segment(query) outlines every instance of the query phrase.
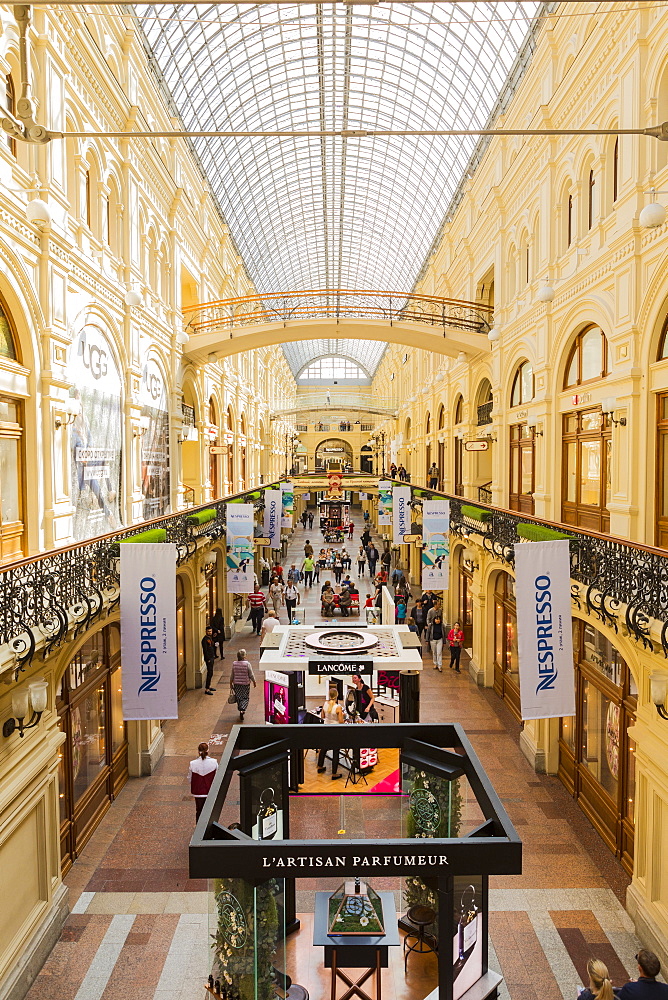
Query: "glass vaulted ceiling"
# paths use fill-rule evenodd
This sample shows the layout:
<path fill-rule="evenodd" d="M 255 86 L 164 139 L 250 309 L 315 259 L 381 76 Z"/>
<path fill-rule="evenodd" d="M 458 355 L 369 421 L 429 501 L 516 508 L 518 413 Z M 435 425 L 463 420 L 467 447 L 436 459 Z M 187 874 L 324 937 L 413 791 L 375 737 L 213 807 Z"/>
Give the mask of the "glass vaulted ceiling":
<path fill-rule="evenodd" d="M 233 5 L 162 4 L 136 9 L 150 46 L 187 129 L 235 130 L 438 129 L 484 127 L 540 5 L 536 2 L 462 2 L 456 3 L 396 3 L 373 6 L 332 3 Z M 394 137 L 380 138 L 208 138 L 193 141 L 252 279 L 260 292 L 332 288 L 409 290 L 423 263 L 476 143 L 474 137 Z M 311 357 L 330 353 L 323 341 L 313 341 Z M 373 371 L 384 347 L 375 345 Z"/>

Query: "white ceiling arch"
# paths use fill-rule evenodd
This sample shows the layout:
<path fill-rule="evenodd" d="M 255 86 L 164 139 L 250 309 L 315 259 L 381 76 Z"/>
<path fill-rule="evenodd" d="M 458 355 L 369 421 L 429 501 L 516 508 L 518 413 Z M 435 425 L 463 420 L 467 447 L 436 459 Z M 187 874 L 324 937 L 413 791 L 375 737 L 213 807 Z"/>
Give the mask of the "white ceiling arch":
<path fill-rule="evenodd" d="M 264 130 L 441 129 L 484 127 L 499 105 L 499 96 L 527 62 L 517 59 L 545 5 L 535 0 L 469 0 L 462 2 L 342 4 L 172 5 L 160 4 L 136 10 L 149 46 L 187 129 Z M 200 138 L 192 141 L 258 292 L 316 289 L 411 289 L 477 145 L 474 137 L 414 137 L 356 138 L 303 136 L 288 138 Z"/>

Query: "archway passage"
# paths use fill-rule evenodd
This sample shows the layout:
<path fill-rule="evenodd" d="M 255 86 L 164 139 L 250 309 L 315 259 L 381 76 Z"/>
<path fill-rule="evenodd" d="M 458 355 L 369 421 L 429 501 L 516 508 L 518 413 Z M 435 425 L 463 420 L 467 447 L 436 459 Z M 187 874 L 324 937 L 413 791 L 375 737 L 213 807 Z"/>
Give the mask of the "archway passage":
<path fill-rule="evenodd" d="M 327 470 L 333 469 L 345 471 L 347 467 L 352 469 L 353 451 L 351 446 L 348 442 L 341 439 L 330 439 L 322 440 L 318 445 L 315 452 L 315 457 L 316 471 L 321 468 Z"/>
<path fill-rule="evenodd" d="M 489 352 L 491 347 L 486 335 L 492 323 L 492 307 L 481 303 L 401 292 L 356 290 L 337 290 L 329 292 L 315 290 L 247 296 L 200 304 L 188 310 L 184 317 L 190 340 L 185 352 L 197 363 L 205 363 L 212 354 L 219 358 L 255 348 L 293 341 L 319 339 L 373 340 L 396 343 L 456 357 L 461 350 L 471 355 Z"/>

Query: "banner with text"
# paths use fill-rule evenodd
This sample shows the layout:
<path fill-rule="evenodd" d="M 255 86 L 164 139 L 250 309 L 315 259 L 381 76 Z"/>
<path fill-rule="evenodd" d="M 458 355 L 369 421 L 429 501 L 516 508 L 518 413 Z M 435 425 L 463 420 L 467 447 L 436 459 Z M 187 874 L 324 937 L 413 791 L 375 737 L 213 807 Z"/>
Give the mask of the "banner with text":
<path fill-rule="evenodd" d="M 282 490 L 266 489 L 264 493 L 265 506 L 264 513 L 264 535 L 270 538 L 270 544 L 272 548 L 278 548 L 280 545 L 280 538 L 282 507 Z"/>
<path fill-rule="evenodd" d="M 254 504 L 241 504 L 227 503 L 226 508 L 226 522 L 227 528 L 226 540 L 227 592 L 246 594 L 252 592 L 254 580 Z"/>
<path fill-rule="evenodd" d="M 395 544 L 403 541 L 403 535 L 411 533 L 411 517 L 412 513 L 410 505 L 411 495 L 411 486 L 406 487 L 394 487 L 392 491 L 392 508 L 393 540 Z"/>
<path fill-rule="evenodd" d="M 282 508 L 281 527 L 291 528 L 293 524 L 294 502 L 294 492 L 292 483 L 284 483 L 281 485 L 282 501 Z"/>
<path fill-rule="evenodd" d="M 378 524 L 389 525 L 392 521 L 392 483 L 388 481 L 379 481 L 378 486 Z"/>
<path fill-rule="evenodd" d="M 129 543 L 120 544 L 121 661 L 123 665 L 122 702 L 124 720 L 153 720 L 178 718 L 177 693 L 176 604 L 176 544 Z"/>
<path fill-rule="evenodd" d="M 522 720 L 566 717 L 575 714 L 575 683 L 572 644 L 572 623 L 569 540 L 515 544 L 517 632 Z"/>
<path fill-rule="evenodd" d="M 423 537 L 421 582 L 423 590 L 444 590 L 448 588 L 449 582 L 449 555 L 450 551 L 449 530 L 449 500 L 423 500 Z"/>

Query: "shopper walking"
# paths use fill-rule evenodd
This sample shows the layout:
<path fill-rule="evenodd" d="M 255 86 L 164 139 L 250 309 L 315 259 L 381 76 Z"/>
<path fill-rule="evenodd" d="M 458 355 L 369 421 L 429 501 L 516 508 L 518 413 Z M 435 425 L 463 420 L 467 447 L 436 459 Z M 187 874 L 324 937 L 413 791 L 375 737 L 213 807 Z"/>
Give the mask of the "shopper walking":
<path fill-rule="evenodd" d="M 376 567 L 379 556 L 378 550 L 374 544 L 370 542 L 366 550 L 369 568 L 369 574 L 372 579 L 376 576 Z"/>
<path fill-rule="evenodd" d="M 220 659 L 225 659 L 224 653 L 225 625 L 223 613 L 221 608 L 217 608 L 213 618 L 211 622 L 213 633 L 214 644 L 218 646 Z"/>
<path fill-rule="evenodd" d="M 268 634 L 272 632 L 279 623 L 277 614 L 273 610 L 269 610 L 262 623 L 261 636 L 262 640 Z"/>
<path fill-rule="evenodd" d="M 366 553 L 364 547 L 360 546 L 358 551 L 357 558 L 358 573 L 358 577 L 364 576 L 364 572 L 366 563 Z"/>
<path fill-rule="evenodd" d="M 349 540 L 352 540 L 353 536 L 354 528 L 355 527 L 354 522 L 350 521 L 348 527 L 348 534 Z"/>
<path fill-rule="evenodd" d="M 288 624 L 292 622 L 295 612 L 295 608 L 300 602 L 300 597 L 299 592 L 295 584 L 291 582 L 287 586 L 284 592 L 285 605 L 287 610 Z"/>
<path fill-rule="evenodd" d="M 343 571 L 343 565 L 342 561 L 341 556 L 337 553 L 334 559 L 333 569 L 335 582 L 340 584 Z"/>
<path fill-rule="evenodd" d="M 305 557 L 313 556 L 314 552 L 313 546 L 307 538 L 304 545 L 304 553 Z"/>
<path fill-rule="evenodd" d="M 426 613 L 423 608 L 421 600 L 417 600 L 411 611 L 410 616 L 415 632 L 421 637 L 426 625 Z"/>
<path fill-rule="evenodd" d="M 440 612 L 437 612 L 431 622 L 427 627 L 426 638 L 430 645 L 434 667 L 437 671 L 442 672 L 442 656 L 444 633 L 442 619 Z"/>
<path fill-rule="evenodd" d="M 253 593 L 249 594 L 248 598 L 250 606 L 251 623 L 254 632 L 259 636 L 261 629 L 262 620 L 266 611 L 266 600 L 264 594 L 256 583 Z"/>
<path fill-rule="evenodd" d="M 314 514 L 311 510 L 308 514 L 309 531 L 310 530 L 311 530 L 313 526 L 314 520 Z"/>
<path fill-rule="evenodd" d="M 306 523 L 308 518 L 308 514 L 306 510 L 304 510 L 300 518 L 302 525 L 305 530 L 306 527 Z"/>
<path fill-rule="evenodd" d="M 269 586 L 269 599 L 273 607 L 276 617 L 279 618 L 280 609 L 284 603 L 284 586 L 278 579 Z"/>
<path fill-rule="evenodd" d="M 460 663 L 461 651 L 464 638 L 464 634 L 462 630 L 459 622 L 455 622 L 447 637 L 451 657 L 450 666 L 451 670 L 454 665 L 456 672 L 460 672 Z"/>
<path fill-rule="evenodd" d="M 195 802 L 196 821 L 198 820 L 218 767 L 218 762 L 207 754 L 209 749 L 207 742 L 201 742 L 198 747 L 198 757 L 190 762 L 189 769 L 191 792 Z"/>
<path fill-rule="evenodd" d="M 311 549 L 311 554 L 306 556 L 302 565 L 302 570 L 304 574 L 304 585 L 310 589 L 313 585 L 313 579 L 314 567 L 315 565 Z"/>
<path fill-rule="evenodd" d="M 204 636 L 201 641 L 202 651 L 206 669 L 205 694 L 213 695 L 215 689 L 211 687 L 213 675 L 214 665 L 216 657 L 216 644 L 214 640 L 213 629 L 211 625 L 207 625 Z"/>
<path fill-rule="evenodd" d="M 230 680 L 230 691 L 234 696 L 240 716 L 240 721 L 243 722 L 245 713 L 248 707 L 250 695 L 250 683 L 257 687 L 251 664 L 246 658 L 246 650 L 242 648 L 237 651 L 237 659 L 233 662 Z"/>
<path fill-rule="evenodd" d="M 432 463 L 429 469 L 428 475 L 429 477 L 429 488 L 434 489 L 438 489 L 439 474 L 439 470 L 435 463 Z"/>
<path fill-rule="evenodd" d="M 321 717 L 325 725 L 335 725 L 344 724 L 345 720 L 344 714 L 339 699 L 338 689 L 335 685 L 331 685 L 329 689 L 329 697 L 322 707 L 321 712 Z M 339 762 L 339 749 L 335 747 L 332 751 L 332 780 L 343 777 L 338 770 Z M 323 748 L 318 753 L 317 769 L 318 773 L 323 773 L 326 771 L 325 762 L 327 749 Z"/>

